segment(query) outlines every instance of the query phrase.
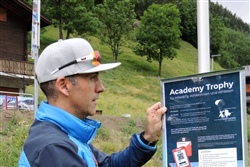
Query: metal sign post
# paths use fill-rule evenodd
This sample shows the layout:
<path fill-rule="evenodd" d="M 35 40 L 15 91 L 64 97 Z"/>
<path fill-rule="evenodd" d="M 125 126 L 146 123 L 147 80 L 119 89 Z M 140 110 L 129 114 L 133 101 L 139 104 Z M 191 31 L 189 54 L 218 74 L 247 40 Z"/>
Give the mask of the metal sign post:
<path fill-rule="evenodd" d="M 197 24 L 198 42 L 198 63 L 199 73 L 211 72 L 210 71 L 210 35 L 209 30 L 210 26 L 209 21 L 209 0 L 197 0 Z"/>
<path fill-rule="evenodd" d="M 36 67 L 36 65 L 38 57 L 38 50 L 40 47 L 40 0 L 33 0 L 33 4 L 32 21 L 32 30 L 31 47 L 31 52 L 32 56 L 34 59 L 34 70 Z M 34 75 L 34 113 L 36 112 L 38 105 L 38 83 L 36 78 Z"/>

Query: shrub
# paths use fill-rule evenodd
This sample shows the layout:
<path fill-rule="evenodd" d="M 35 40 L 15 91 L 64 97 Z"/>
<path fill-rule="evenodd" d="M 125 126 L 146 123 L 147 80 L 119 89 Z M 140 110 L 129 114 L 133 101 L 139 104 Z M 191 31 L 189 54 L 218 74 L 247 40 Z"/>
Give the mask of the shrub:
<path fill-rule="evenodd" d="M 103 141 L 108 140 L 110 139 L 110 130 L 106 128 L 106 129 L 102 127 L 99 129 L 98 128 L 97 135 L 96 137 L 102 139 L 100 140 L 105 140 Z"/>
<path fill-rule="evenodd" d="M 126 121 L 126 125 L 121 127 L 121 132 L 123 132 L 125 134 L 130 135 L 134 133 L 137 133 L 138 131 L 138 127 L 137 129 L 136 122 L 131 118 Z"/>
<path fill-rule="evenodd" d="M 117 143 L 106 141 L 105 141 L 100 144 L 100 148 L 99 149 L 108 154 L 109 154 L 119 151 L 119 148 L 117 147 Z"/>

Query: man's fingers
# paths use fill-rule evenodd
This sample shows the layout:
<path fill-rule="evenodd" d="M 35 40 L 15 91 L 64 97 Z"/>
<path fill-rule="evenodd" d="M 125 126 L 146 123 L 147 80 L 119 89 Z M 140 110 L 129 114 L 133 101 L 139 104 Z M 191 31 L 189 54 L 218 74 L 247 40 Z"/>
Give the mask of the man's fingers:
<path fill-rule="evenodd" d="M 163 115 L 167 110 L 167 108 L 166 107 L 162 107 L 161 104 L 161 102 L 158 102 L 156 103 L 152 106 L 149 108 L 148 109 L 149 113 L 151 113 L 152 112 L 157 114 L 158 115 Z"/>
<path fill-rule="evenodd" d="M 167 110 L 167 108 L 165 107 L 160 107 L 162 108 L 158 109 L 156 113 L 160 115 L 161 117 Z"/>
<path fill-rule="evenodd" d="M 157 109 L 161 108 L 161 102 L 158 102 L 156 103 L 148 109 L 152 110 L 159 110 Z"/>

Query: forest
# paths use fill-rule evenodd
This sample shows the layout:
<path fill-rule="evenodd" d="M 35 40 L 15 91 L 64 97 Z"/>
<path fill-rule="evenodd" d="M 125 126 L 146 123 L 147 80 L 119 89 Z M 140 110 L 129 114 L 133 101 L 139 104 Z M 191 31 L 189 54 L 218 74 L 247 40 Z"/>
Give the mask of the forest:
<path fill-rule="evenodd" d="M 138 56 L 147 56 L 147 61 L 158 61 L 159 65 L 158 77 L 161 75 L 161 63 L 164 58 L 172 59 L 177 56 L 175 49 L 179 48 L 179 42 L 183 40 L 188 42 L 192 45 L 197 48 L 197 0 L 43 0 L 41 3 L 41 12 L 46 16 L 52 20 L 52 24 L 58 28 L 58 39 L 65 39 L 76 36 L 86 37 L 89 36 L 95 36 L 105 43 L 109 45 L 112 52 L 114 61 L 118 61 L 121 46 L 124 45 L 131 47 Z M 218 3 L 209 2 L 210 32 L 210 55 L 220 54 L 221 56 L 213 58 L 225 69 L 238 67 L 246 65 L 250 62 L 250 25 L 246 23 L 241 19 Z M 24 0 L 31 5 L 33 0 Z"/>

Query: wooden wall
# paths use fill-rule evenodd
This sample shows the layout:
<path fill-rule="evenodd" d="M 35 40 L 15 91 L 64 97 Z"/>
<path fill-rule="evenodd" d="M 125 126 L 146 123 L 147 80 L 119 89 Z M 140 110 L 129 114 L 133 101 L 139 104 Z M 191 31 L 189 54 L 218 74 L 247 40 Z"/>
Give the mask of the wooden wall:
<path fill-rule="evenodd" d="M 0 91 L 9 92 L 19 93 L 19 88 L 12 88 L 4 87 L 0 87 Z M 1 95 L 7 95 L 18 96 L 16 94 L 6 93 L 0 92 Z"/>
<path fill-rule="evenodd" d="M 8 10 L 7 11 L 7 21 L 0 21 L 0 59 L 4 59 L 20 61 L 26 61 L 27 59 L 27 34 L 26 25 L 25 21 L 20 18 L 19 17 Z"/>

